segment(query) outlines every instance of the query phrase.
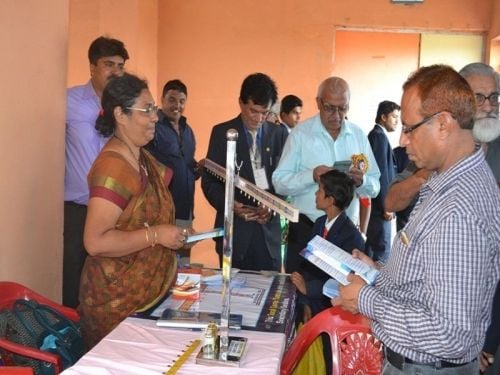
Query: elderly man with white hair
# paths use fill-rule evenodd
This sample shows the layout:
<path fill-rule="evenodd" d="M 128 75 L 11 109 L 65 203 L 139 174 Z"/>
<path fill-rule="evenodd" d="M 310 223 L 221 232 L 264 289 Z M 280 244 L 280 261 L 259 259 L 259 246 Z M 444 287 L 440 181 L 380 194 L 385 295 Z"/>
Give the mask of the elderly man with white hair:
<path fill-rule="evenodd" d="M 499 95 L 500 87 L 499 76 L 492 67 L 483 63 L 471 63 L 462 68 L 459 73 L 464 77 L 474 92 L 476 99 L 476 112 L 473 133 L 476 140 L 482 142 L 486 153 L 486 159 L 500 187 L 500 131 L 499 108 Z M 490 366 L 494 360 L 494 355 L 500 346 L 500 285 L 498 283 L 493 302 L 492 321 L 486 333 L 486 340 L 484 344 L 480 358 L 480 367 L 483 372 L 489 367 L 488 374 L 495 374 L 494 369 Z"/>
<path fill-rule="evenodd" d="M 471 63 L 462 68 L 459 72 L 461 76 L 465 78 L 474 92 L 476 99 L 476 113 L 473 134 L 476 139 L 484 144 L 486 155 L 486 159 L 492 170 L 498 183 L 500 184 L 500 131 L 499 108 L 499 93 L 500 89 L 499 76 L 491 66 L 481 63 Z"/>

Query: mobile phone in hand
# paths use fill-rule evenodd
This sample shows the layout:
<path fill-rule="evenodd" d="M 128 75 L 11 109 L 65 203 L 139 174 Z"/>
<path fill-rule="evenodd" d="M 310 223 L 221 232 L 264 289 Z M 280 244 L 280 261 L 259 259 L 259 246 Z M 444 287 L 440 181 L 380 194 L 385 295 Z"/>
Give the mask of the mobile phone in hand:
<path fill-rule="evenodd" d="M 345 173 L 347 173 L 349 170 L 352 164 L 353 163 L 349 160 L 344 160 L 346 161 L 338 161 L 334 163 L 333 168 Z"/>

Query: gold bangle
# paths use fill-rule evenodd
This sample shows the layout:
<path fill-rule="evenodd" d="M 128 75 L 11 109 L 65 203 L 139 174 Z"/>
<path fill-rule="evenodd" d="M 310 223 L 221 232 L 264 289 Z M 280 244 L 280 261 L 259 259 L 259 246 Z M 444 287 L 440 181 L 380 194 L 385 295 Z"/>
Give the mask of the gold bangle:
<path fill-rule="evenodd" d="M 152 247 L 154 247 L 155 241 L 152 236 L 150 231 L 151 229 L 148 223 L 146 221 L 144 224 L 146 231 L 146 239 L 147 245 L 150 245 L 150 243 Z M 150 237 L 151 239 L 152 242 L 150 242 Z"/>
<path fill-rule="evenodd" d="M 153 236 L 152 247 L 155 247 L 157 243 L 158 235 L 157 231 L 155 229 L 151 229 L 153 230 Z"/>
<path fill-rule="evenodd" d="M 149 238 L 149 229 L 147 226 L 145 229 L 146 243 L 148 244 L 150 243 Z"/>

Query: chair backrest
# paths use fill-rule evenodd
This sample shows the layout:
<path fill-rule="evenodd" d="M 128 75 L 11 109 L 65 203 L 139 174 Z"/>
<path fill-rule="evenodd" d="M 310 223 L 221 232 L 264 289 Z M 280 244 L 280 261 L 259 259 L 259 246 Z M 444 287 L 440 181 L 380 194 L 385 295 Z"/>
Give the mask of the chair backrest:
<path fill-rule="evenodd" d="M 374 338 L 371 333 L 370 320 L 360 314 L 354 315 L 335 306 L 319 313 L 304 325 L 286 352 L 281 364 L 281 375 L 287 375 L 291 374 L 304 354 L 312 343 L 320 334 L 325 333 L 329 335 L 332 349 L 332 375 L 350 374 L 379 375 L 382 369 L 383 355 L 381 342 Z"/>
<path fill-rule="evenodd" d="M 32 368 L 28 367 L 13 367 L 10 366 L 6 367 L 0 367 L 0 375 L 33 375 L 34 373 Z"/>
<path fill-rule="evenodd" d="M 79 315 L 75 310 L 61 305 L 34 291 L 18 283 L 7 281 L 0 281 L 0 310 L 4 308 L 11 308 L 16 300 L 21 299 L 32 299 L 37 301 L 38 303 L 50 306 L 59 311 L 69 319 L 75 321 L 79 321 Z"/>
<path fill-rule="evenodd" d="M 32 374 L 34 369 L 39 369 L 34 372 L 39 374 L 41 366 L 43 366 L 44 371 L 53 371 L 54 374 L 59 374 L 63 368 L 63 359 L 57 350 L 52 351 L 43 351 L 30 344 L 24 343 L 25 336 L 21 337 L 19 331 L 15 332 L 17 339 L 24 339 L 11 341 L 11 337 L 3 336 L 2 332 L 6 332 L 8 325 L 14 322 L 8 319 L 8 312 L 1 312 L 3 309 L 10 310 L 16 301 L 21 299 L 28 300 L 36 300 L 39 304 L 49 306 L 73 322 L 77 322 L 80 320 L 79 315 L 76 310 L 61 305 L 49 299 L 18 283 L 6 281 L 0 281 L 0 310 L 1 314 L 5 314 L 6 319 L 0 319 L 0 351 L 7 366 L 5 371 L 10 374 L 12 369 L 12 374 Z M 24 366 L 32 366 L 33 368 L 24 368 L 17 370 L 9 366 L 21 363 Z M 64 344 L 69 344 L 66 340 Z M 6 372 L 0 372 L 1 375 Z"/>

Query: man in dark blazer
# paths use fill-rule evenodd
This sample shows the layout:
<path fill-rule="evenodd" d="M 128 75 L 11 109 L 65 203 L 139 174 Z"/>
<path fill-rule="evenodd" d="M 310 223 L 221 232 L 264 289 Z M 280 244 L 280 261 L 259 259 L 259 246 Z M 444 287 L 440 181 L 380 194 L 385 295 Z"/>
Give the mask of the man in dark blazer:
<path fill-rule="evenodd" d="M 368 136 L 369 141 L 380 172 L 380 191 L 377 197 L 373 198 L 371 202 L 372 206 L 367 231 L 367 237 L 366 246 L 368 253 L 375 261 L 381 260 L 385 261 L 388 257 L 390 251 L 391 241 L 391 221 L 393 218 L 393 213 L 385 211 L 384 202 L 389 187 L 396 174 L 396 164 L 394 154 L 390 144 L 386 133 L 394 131 L 399 121 L 400 111 L 400 106 L 394 102 L 388 101 L 382 101 L 378 107 L 375 126 L 371 131 Z"/>
<path fill-rule="evenodd" d="M 236 148 L 236 172 L 243 178 L 274 194 L 271 175 L 278 164 L 288 133 L 284 128 L 265 121 L 271 107 L 277 101 L 277 91 L 275 83 L 266 74 L 256 73 L 247 77 L 243 82 L 240 93 L 239 102 L 241 112 L 235 119 L 213 126 L 206 157 L 225 168 L 227 147 L 226 132 L 230 129 L 235 129 L 238 133 Z M 281 263 L 280 254 L 281 235 L 279 215 L 273 215 L 267 208 L 259 206 L 252 200 L 236 189 L 234 197 L 233 257 L 232 262 L 233 267 L 252 270 L 278 270 Z M 206 170 L 202 174 L 202 189 L 207 200 L 217 210 L 215 222 L 215 227 L 224 226 L 225 183 Z M 223 238 L 217 238 L 216 249 L 222 264 Z"/>

